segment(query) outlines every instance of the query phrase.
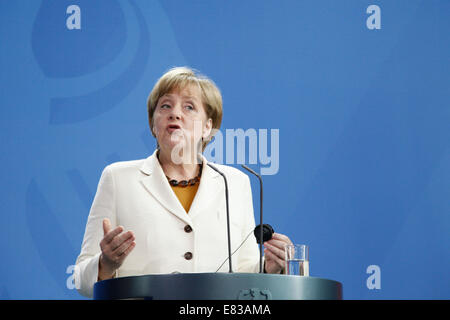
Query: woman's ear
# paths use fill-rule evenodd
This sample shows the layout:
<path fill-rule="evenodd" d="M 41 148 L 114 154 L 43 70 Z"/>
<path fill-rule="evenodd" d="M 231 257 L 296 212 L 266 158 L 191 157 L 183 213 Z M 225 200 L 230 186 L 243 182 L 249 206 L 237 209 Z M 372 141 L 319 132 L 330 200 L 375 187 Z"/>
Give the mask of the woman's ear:
<path fill-rule="evenodd" d="M 211 133 L 212 129 L 212 120 L 210 117 L 205 123 L 204 128 L 203 126 L 202 138 L 205 139 L 209 137 Z"/>

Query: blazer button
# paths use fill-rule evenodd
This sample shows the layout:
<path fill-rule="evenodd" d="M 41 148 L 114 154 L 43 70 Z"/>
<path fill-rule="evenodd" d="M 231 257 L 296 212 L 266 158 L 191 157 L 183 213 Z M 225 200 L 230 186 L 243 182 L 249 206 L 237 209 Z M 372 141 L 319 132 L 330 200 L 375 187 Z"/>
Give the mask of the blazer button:
<path fill-rule="evenodd" d="M 190 225 L 186 225 L 184 228 L 184 230 L 187 234 L 188 233 L 192 232 L 192 227 Z"/>
<path fill-rule="evenodd" d="M 191 260 L 193 256 L 194 255 L 190 252 L 186 252 L 184 255 L 185 259 L 187 260 Z"/>

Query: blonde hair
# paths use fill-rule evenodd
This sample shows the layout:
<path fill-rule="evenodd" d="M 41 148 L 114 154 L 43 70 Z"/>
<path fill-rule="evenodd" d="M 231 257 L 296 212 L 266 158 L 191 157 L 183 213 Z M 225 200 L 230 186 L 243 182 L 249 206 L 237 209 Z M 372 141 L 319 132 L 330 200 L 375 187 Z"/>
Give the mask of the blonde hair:
<path fill-rule="evenodd" d="M 208 139 L 202 141 L 202 150 L 204 150 L 214 134 L 220 127 L 222 119 L 222 96 L 219 89 L 213 81 L 207 77 L 188 67 L 175 67 L 166 72 L 156 83 L 149 96 L 147 102 L 149 125 L 153 136 L 155 136 L 153 132 L 153 115 L 159 99 L 166 94 L 182 89 L 190 85 L 197 85 L 200 89 L 203 103 L 207 117 L 212 119 L 212 133 Z"/>

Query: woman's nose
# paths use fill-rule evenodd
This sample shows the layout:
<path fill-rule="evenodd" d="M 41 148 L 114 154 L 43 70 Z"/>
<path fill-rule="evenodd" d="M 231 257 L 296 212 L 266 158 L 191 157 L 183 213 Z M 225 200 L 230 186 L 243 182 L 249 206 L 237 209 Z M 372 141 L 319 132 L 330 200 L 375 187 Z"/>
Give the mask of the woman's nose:
<path fill-rule="evenodd" d="M 171 111 L 169 115 L 169 119 L 172 120 L 174 119 L 179 120 L 181 119 L 181 112 L 178 107 L 175 107 L 171 109 Z"/>
<path fill-rule="evenodd" d="M 182 118 L 180 116 L 175 114 L 171 114 L 169 117 L 170 120 L 175 120 L 173 119 L 179 120 Z"/>

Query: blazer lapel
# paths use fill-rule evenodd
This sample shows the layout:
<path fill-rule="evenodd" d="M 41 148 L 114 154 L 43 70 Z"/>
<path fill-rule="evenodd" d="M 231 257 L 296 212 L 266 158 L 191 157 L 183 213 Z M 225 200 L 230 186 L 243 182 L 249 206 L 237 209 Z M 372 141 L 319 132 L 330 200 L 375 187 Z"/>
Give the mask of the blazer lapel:
<path fill-rule="evenodd" d="M 192 218 L 206 210 L 204 209 L 212 206 L 217 200 L 218 193 L 222 193 L 225 199 L 223 178 L 215 171 L 208 166 L 206 158 L 202 155 L 200 155 L 202 159 L 202 175 L 199 187 L 192 203 L 188 215 L 170 186 L 157 158 L 156 151 L 146 159 L 140 169 L 146 176 L 140 180 L 147 191 L 152 195 L 170 212 L 188 224 L 192 224 Z"/>
<path fill-rule="evenodd" d="M 156 151 L 146 159 L 140 169 L 146 176 L 140 180 L 147 191 L 170 212 L 188 224 L 191 224 L 192 221 L 190 217 L 186 212 L 170 186 L 157 158 Z"/>
<path fill-rule="evenodd" d="M 206 158 L 202 154 L 201 156 L 203 161 L 202 164 L 202 175 L 199 187 L 190 208 L 189 212 L 189 216 L 193 218 L 200 213 L 205 211 L 205 208 L 211 207 L 215 201 L 217 203 L 217 197 L 218 193 L 223 193 L 223 198 L 225 198 L 224 184 L 223 179 L 219 174 L 208 166 Z"/>

